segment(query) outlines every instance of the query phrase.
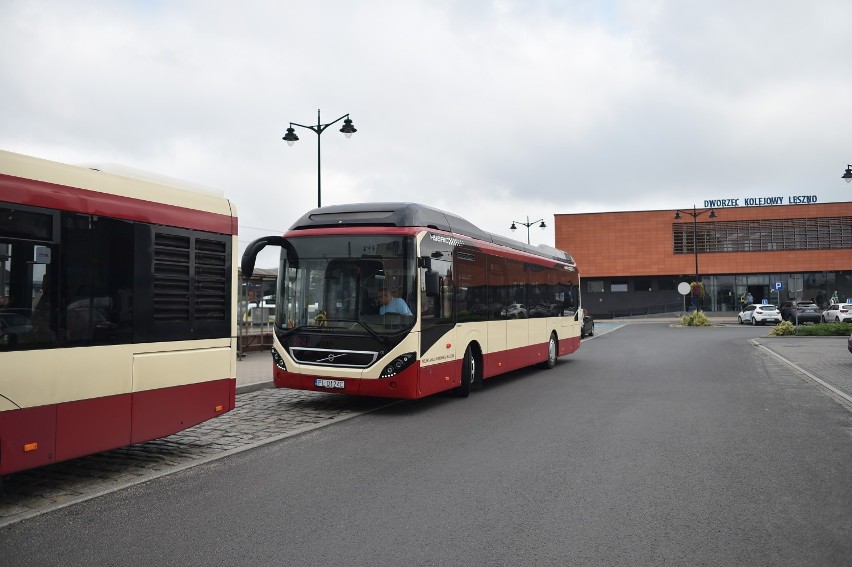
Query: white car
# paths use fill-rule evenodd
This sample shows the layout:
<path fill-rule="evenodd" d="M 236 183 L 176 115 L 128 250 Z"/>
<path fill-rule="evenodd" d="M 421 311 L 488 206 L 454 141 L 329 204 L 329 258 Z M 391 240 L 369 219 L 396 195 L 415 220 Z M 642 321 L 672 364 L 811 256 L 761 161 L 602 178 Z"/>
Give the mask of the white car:
<path fill-rule="evenodd" d="M 763 325 L 767 323 L 771 323 L 776 324 L 782 321 L 781 314 L 777 306 L 769 304 L 752 304 L 747 306 L 738 314 L 737 319 L 740 325 L 749 322 L 753 325 Z"/>
<path fill-rule="evenodd" d="M 528 312 L 524 305 L 515 303 L 509 305 L 501 310 L 501 316 L 512 319 L 521 318 L 528 318 Z"/>
<path fill-rule="evenodd" d="M 823 311 L 821 316 L 823 322 L 834 322 L 838 323 L 843 322 L 852 322 L 852 303 L 836 303 L 831 305 Z"/>

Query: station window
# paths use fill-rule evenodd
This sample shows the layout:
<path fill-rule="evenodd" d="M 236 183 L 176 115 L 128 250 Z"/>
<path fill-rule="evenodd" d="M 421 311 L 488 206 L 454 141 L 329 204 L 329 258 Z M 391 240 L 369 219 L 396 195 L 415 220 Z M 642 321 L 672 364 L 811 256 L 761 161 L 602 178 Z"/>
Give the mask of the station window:
<path fill-rule="evenodd" d="M 586 280 L 587 287 L 587 291 L 591 293 L 603 293 L 604 289 L 604 282 L 601 280 Z"/>

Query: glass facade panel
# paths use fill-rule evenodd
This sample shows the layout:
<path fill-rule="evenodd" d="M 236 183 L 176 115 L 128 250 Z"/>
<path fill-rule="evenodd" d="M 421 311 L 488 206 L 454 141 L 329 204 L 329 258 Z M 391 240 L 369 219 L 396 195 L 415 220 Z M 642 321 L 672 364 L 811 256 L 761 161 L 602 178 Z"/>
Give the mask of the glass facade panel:
<path fill-rule="evenodd" d="M 697 247 L 698 252 L 743 252 L 789 250 L 823 250 L 852 248 L 852 216 L 781 219 L 761 219 L 732 221 L 692 222 L 680 222 L 672 224 L 673 253 L 678 254 L 694 254 Z"/>
<path fill-rule="evenodd" d="M 847 277 L 845 272 L 810 272 L 800 273 L 733 275 L 707 276 L 702 277 L 706 292 L 704 309 L 708 311 L 739 311 L 741 307 L 741 298 L 751 292 L 754 303 L 760 303 L 764 300 L 771 304 L 781 305 L 784 301 L 801 299 L 812 300 L 822 308 L 827 306 L 832 293 L 836 290 L 841 297 L 852 292 L 852 274 Z M 775 287 L 779 281 L 783 289 L 777 291 Z M 842 284 L 838 285 L 838 279 L 843 279 Z"/>

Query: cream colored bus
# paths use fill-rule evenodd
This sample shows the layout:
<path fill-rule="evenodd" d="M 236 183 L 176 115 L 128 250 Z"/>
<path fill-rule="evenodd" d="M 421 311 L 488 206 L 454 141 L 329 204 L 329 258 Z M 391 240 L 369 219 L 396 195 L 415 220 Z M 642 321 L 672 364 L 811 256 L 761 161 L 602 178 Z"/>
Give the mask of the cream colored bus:
<path fill-rule="evenodd" d="M 221 195 L 92 168 L 75 167 L 0 150 L 0 475 L 166 436 L 227 412 L 234 407 L 236 380 L 236 209 Z"/>
<path fill-rule="evenodd" d="M 260 238 L 247 247 L 242 259 L 243 278 L 251 276 L 257 254 L 267 245 L 281 246 L 274 331 L 274 383 L 281 387 L 372 396 L 418 398 L 449 389 L 464 397 L 488 378 L 536 363 L 552 369 L 558 358 L 579 348 L 582 323 L 578 268 L 568 253 L 546 246 L 535 247 L 482 231 L 462 218 L 430 207 L 409 203 L 369 203 L 318 208 L 305 214 L 285 235 Z"/>

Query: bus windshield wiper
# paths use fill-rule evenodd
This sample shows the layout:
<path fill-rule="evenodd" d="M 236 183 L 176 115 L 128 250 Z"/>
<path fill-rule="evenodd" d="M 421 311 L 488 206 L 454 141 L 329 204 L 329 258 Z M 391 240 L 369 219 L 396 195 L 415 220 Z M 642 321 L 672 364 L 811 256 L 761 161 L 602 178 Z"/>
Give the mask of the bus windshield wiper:
<path fill-rule="evenodd" d="M 285 329 L 285 336 L 295 332 L 322 331 L 327 331 L 337 328 L 327 324 L 331 323 L 351 323 L 359 325 L 365 329 L 371 336 L 386 346 L 388 343 L 387 339 L 378 334 L 366 324 L 360 321 L 351 319 L 326 319 L 323 325 L 313 324 L 300 325 L 296 327 Z"/>
<path fill-rule="evenodd" d="M 372 329 L 367 324 L 355 319 L 325 319 L 322 324 L 301 325 L 288 329 L 284 329 L 285 336 L 295 332 L 328 331 L 340 328 L 330 325 L 330 323 L 351 323 L 362 326 L 374 339 L 387 346 L 388 342 L 386 338 L 381 336 Z"/>
<path fill-rule="evenodd" d="M 388 345 L 388 342 L 386 338 L 379 335 L 369 327 L 366 323 L 357 320 L 353 322 L 355 322 L 362 326 L 366 331 L 383 344 Z"/>
<path fill-rule="evenodd" d="M 369 334 L 382 343 L 386 345 L 388 344 L 386 339 L 378 334 L 371 328 L 366 324 L 359 320 L 349 319 L 328 319 L 327 322 L 332 323 L 332 322 L 339 323 L 354 323 L 364 328 Z"/>
<path fill-rule="evenodd" d="M 305 325 L 298 325 L 300 326 L 292 327 L 286 327 L 282 328 L 284 335 L 282 336 L 285 336 L 295 332 L 302 331 L 303 331 L 312 327 Z"/>

